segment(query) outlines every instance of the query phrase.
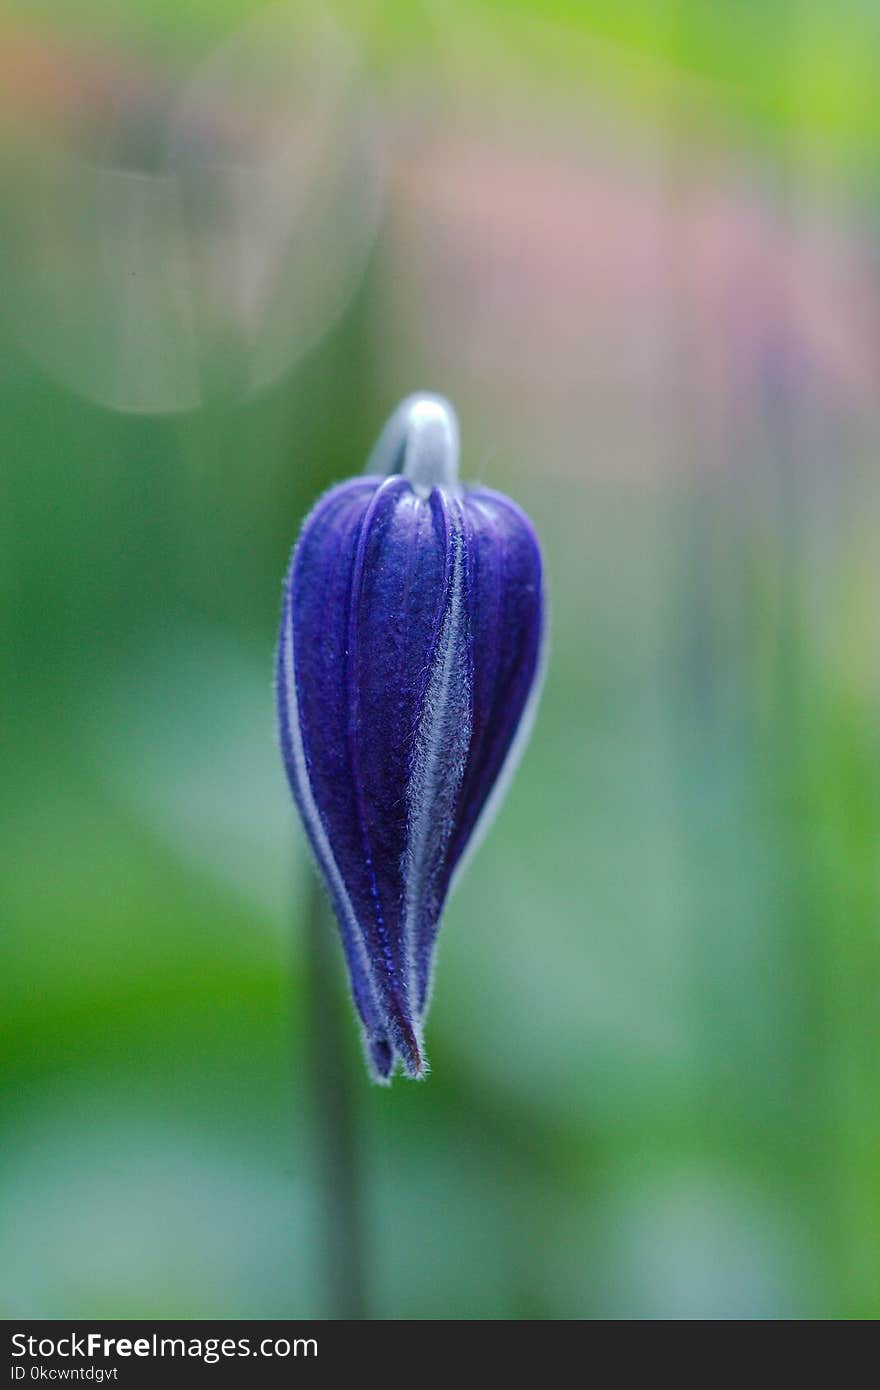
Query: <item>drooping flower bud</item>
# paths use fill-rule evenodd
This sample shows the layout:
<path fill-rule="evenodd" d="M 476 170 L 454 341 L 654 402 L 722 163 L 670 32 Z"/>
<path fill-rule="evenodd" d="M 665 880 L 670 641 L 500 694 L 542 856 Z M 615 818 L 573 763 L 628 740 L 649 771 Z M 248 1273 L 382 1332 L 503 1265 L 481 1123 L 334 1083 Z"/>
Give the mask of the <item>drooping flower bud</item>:
<path fill-rule="evenodd" d="M 422 1037 L 439 919 L 451 882 L 493 814 L 528 732 L 538 692 L 543 629 L 542 569 L 539 546 L 530 522 L 515 504 L 495 491 L 458 485 L 458 426 L 450 404 L 435 396 L 414 396 L 403 402 L 383 430 L 363 475 L 336 486 L 321 498 L 305 521 L 285 583 L 277 665 L 277 690 L 281 745 L 290 785 L 336 914 L 373 1078 L 388 1081 L 399 1060 L 410 1077 L 422 1076 L 426 1066 Z"/>

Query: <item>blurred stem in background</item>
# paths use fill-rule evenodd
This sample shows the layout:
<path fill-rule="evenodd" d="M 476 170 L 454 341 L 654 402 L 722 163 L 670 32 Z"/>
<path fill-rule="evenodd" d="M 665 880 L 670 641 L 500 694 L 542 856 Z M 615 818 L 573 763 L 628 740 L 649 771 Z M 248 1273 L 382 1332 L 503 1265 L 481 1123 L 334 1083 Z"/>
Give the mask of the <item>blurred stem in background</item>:
<path fill-rule="evenodd" d="M 335 957 L 335 932 L 325 891 L 312 872 L 306 914 L 306 970 L 309 1005 L 309 1042 L 317 1185 L 320 1195 L 320 1241 L 319 1262 L 323 1267 L 328 1312 L 333 1319 L 363 1319 L 368 1316 L 365 1281 L 362 1169 L 349 1054 L 342 1028 L 349 1021 L 344 1018 L 340 999 L 338 962 Z"/>

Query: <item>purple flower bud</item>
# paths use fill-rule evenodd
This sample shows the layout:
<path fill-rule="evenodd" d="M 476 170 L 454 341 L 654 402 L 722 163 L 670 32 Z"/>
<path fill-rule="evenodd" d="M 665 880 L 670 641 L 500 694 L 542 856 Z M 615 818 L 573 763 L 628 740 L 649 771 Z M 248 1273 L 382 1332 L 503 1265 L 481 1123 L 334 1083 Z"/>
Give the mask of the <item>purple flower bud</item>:
<path fill-rule="evenodd" d="M 405 400 L 384 428 L 363 476 L 343 483 L 322 496 L 304 523 L 285 584 L 277 664 L 277 690 L 281 745 L 290 785 L 335 909 L 370 1068 L 376 1080 L 389 1081 L 399 1058 L 407 1075 L 421 1077 L 426 1067 L 422 1038 L 439 919 L 451 882 L 492 816 L 527 735 L 538 692 L 543 630 L 542 570 L 538 542 L 529 520 L 509 499 L 485 488 L 462 488 L 457 481 L 458 434 L 455 416 L 447 401 L 418 395 Z"/>

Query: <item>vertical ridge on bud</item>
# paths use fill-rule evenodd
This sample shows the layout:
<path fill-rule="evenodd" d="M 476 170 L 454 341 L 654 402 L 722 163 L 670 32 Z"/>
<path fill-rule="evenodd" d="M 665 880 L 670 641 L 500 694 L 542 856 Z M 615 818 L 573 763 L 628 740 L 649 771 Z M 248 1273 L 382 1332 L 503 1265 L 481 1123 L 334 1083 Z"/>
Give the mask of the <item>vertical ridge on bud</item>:
<path fill-rule="evenodd" d="M 461 513 L 456 501 L 449 508 L 453 522 L 450 546 L 450 575 L 447 604 L 413 743 L 410 779 L 407 790 L 408 834 L 405 868 L 405 926 L 408 942 L 410 994 L 421 1016 L 425 1006 L 434 934 L 444 894 L 444 866 L 469 749 L 472 729 L 472 652 L 466 602 L 466 551 Z"/>
<path fill-rule="evenodd" d="M 386 426 L 369 461 L 379 474 L 343 482 L 320 499 L 305 521 L 286 581 L 276 671 L 281 748 L 294 798 L 335 910 L 371 1073 L 386 1082 L 399 1062 L 409 1076 L 422 1076 L 426 1068 L 422 1038 L 438 924 L 450 884 L 475 833 L 481 833 L 498 798 L 494 791 L 509 773 L 524 715 L 534 702 L 543 632 L 541 561 L 535 533 L 522 512 L 497 492 L 461 489 L 457 481 L 458 428 L 450 406 L 435 396 L 405 401 Z"/>

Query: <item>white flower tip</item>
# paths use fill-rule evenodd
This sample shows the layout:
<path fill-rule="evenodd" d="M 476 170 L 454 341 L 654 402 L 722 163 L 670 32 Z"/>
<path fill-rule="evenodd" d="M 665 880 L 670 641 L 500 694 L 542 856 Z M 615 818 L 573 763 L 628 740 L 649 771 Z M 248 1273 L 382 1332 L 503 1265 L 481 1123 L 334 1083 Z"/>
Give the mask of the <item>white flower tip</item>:
<path fill-rule="evenodd" d="M 459 455 L 459 433 L 457 417 L 451 404 L 442 396 L 419 392 L 406 398 L 387 421 L 368 460 L 366 473 L 387 475 L 400 473 L 407 478 L 418 495 L 426 498 L 434 485 L 453 489 L 457 486 Z"/>

